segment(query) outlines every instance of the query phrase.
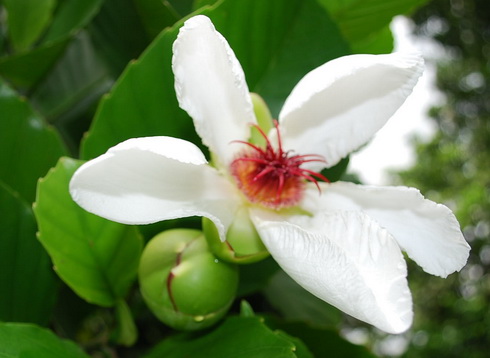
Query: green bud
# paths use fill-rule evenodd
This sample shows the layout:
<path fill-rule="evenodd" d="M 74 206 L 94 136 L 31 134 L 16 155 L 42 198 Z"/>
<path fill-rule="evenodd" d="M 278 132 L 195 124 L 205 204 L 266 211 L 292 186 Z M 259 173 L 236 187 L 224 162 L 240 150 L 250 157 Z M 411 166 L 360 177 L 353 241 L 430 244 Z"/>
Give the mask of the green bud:
<path fill-rule="evenodd" d="M 166 324 L 176 329 L 187 330 L 195 330 L 205 328 L 213 324 L 225 315 L 234 300 L 238 284 L 238 271 L 236 266 L 222 261 L 215 257 L 210 251 L 203 234 L 199 230 L 183 229 L 173 229 L 158 234 L 147 244 L 142 255 L 139 268 L 139 279 L 142 295 L 147 305 L 157 318 Z"/>
<path fill-rule="evenodd" d="M 232 223 L 228 230 L 225 243 L 221 241 L 217 230 L 213 222 L 207 218 L 203 218 L 203 230 L 209 246 L 216 256 L 226 261 L 234 263 L 243 264 L 253 263 L 261 260 L 267 257 L 269 253 L 263 243 L 254 225 L 250 219 L 248 210 L 245 206 L 238 210 Z"/>

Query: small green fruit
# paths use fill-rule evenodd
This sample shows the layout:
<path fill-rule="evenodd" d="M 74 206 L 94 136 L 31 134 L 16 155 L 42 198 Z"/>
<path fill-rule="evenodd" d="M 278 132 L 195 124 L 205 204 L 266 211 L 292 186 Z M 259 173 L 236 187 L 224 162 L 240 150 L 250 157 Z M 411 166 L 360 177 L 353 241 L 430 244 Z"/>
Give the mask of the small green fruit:
<path fill-rule="evenodd" d="M 148 243 L 143 252 L 140 263 L 139 272 L 140 287 L 144 300 L 152 312 L 163 322 L 176 329 L 187 330 L 195 330 L 205 328 L 213 324 L 226 314 L 235 297 L 238 284 L 238 271 L 236 266 L 219 260 L 210 252 L 203 234 L 199 230 L 183 229 L 174 229 L 158 234 Z"/>

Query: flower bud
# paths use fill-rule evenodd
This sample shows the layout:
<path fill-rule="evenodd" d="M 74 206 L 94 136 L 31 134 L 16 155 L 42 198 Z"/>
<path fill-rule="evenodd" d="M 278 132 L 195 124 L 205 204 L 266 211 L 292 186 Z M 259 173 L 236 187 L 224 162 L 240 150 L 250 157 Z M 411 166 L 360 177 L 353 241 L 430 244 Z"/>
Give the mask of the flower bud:
<path fill-rule="evenodd" d="M 218 232 L 213 222 L 207 218 L 203 218 L 203 231 L 210 248 L 216 256 L 228 262 L 245 264 L 257 262 L 267 257 L 269 253 L 264 245 L 249 216 L 247 207 L 241 207 L 237 212 L 234 219 L 227 232 L 225 242 L 221 242 Z"/>
<path fill-rule="evenodd" d="M 190 330 L 202 329 L 213 324 L 226 314 L 235 297 L 238 281 L 238 271 L 236 266 L 219 260 L 210 252 L 203 234 L 199 230 L 183 229 L 173 229 L 158 234 L 147 244 L 142 255 L 139 268 L 139 276 L 140 288 L 145 302 L 158 319 L 175 329 Z"/>

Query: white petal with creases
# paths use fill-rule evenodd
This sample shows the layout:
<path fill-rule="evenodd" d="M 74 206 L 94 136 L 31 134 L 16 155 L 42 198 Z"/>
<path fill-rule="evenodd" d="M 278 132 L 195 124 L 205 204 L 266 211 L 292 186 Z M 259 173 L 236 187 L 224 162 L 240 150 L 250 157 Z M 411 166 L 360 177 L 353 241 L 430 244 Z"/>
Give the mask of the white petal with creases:
<path fill-rule="evenodd" d="M 255 211 L 253 218 L 259 233 L 270 253 L 283 269 L 298 283 L 308 291 L 352 316 L 369 323 L 389 333 L 399 333 L 405 331 L 411 324 L 413 315 L 411 296 L 406 279 L 406 265 L 398 245 L 388 233 L 363 213 L 356 212 L 318 213 L 313 218 L 301 217 L 291 218 L 287 222 L 264 212 Z"/>
<path fill-rule="evenodd" d="M 412 90 L 422 72 L 424 62 L 419 56 L 395 53 L 387 55 L 355 55 L 342 57 L 331 61 L 311 71 L 297 84 L 287 99 L 279 117 L 282 133 L 283 143 L 285 150 L 293 150 L 299 154 L 319 154 L 324 156 L 328 166 L 333 166 L 342 158 L 365 143 L 381 128 L 403 103 Z M 318 162 L 307 165 L 317 170 L 325 166 Z"/>
<path fill-rule="evenodd" d="M 201 15 L 187 20 L 182 28 L 173 47 L 173 58 L 172 65 L 175 78 L 175 87 L 180 106 L 193 118 L 196 130 L 204 142 L 223 164 L 227 164 L 232 160 L 234 153 L 242 148 L 239 144 L 230 142 L 238 140 L 247 141 L 250 135 L 250 124 L 256 123 L 248 88 L 242 68 L 234 53 L 223 36 L 216 31 L 209 18 Z"/>
<path fill-rule="evenodd" d="M 74 200 L 82 207 L 88 211 L 110 220 L 127 224 L 146 224 L 169 219 L 193 216 L 205 216 L 213 220 L 222 236 L 232 220 L 237 204 L 237 197 L 230 183 L 214 169 L 208 165 L 200 149 L 190 142 L 170 137 L 148 137 L 131 139 L 117 145 L 101 156 L 82 165 L 74 174 L 70 183 L 70 192 Z"/>
<path fill-rule="evenodd" d="M 466 263 L 470 248 L 463 236 L 458 222 L 451 210 L 442 204 L 438 204 L 424 198 L 417 189 L 405 187 L 383 187 L 365 186 L 342 182 L 322 186 L 322 196 L 318 195 L 316 188 L 312 188 L 308 193 L 304 202 L 305 206 L 317 210 L 335 211 L 356 210 L 366 213 L 392 234 L 403 250 L 428 273 L 444 277 L 455 271 L 459 271 Z"/>

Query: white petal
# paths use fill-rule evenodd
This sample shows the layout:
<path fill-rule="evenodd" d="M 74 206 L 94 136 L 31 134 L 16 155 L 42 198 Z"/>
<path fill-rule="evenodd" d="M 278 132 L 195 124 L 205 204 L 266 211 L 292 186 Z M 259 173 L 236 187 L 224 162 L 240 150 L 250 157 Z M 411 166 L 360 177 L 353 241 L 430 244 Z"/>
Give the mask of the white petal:
<path fill-rule="evenodd" d="M 196 130 L 204 142 L 223 164 L 228 163 L 233 157 L 234 152 L 243 148 L 238 144 L 230 142 L 237 140 L 247 141 L 250 135 L 250 129 L 249 124 L 256 122 L 248 89 L 243 71 L 234 53 L 223 36 L 216 31 L 209 18 L 201 15 L 187 20 L 181 29 L 173 47 L 173 60 L 172 64 L 175 77 L 175 87 L 180 107 L 188 112 L 193 119 Z"/>
<path fill-rule="evenodd" d="M 296 86 L 286 101 L 279 117 L 282 130 L 283 144 L 286 150 L 293 150 L 299 154 L 319 154 L 325 157 L 328 166 L 333 166 L 342 158 L 365 143 L 379 130 L 404 102 L 412 90 L 423 70 L 423 60 L 418 56 L 395 53 L 388 55 L 355 55 L 338 58 L 319 67 L 307 74 Z M 321 169 L 322 163 L 311 163 L 310 168 Z"/>
<path fill-rule="evenodd" d="M 322 188 L 322 194 L 319 198 L 317 191 L 312 190 L 308 194 L 304 205 L 309 205 L 316 210 L 326 210 L 331 211 L 342 210 L 358 210 L 363 211 L 391 233 L 404 251 L 428 273 L 444 277 L 462 268 L 466 264 L 470 248 L 463 236 L 458 222 L 451 210 L 441 204 L 437 204 L 423 197 L 417 189 L 404 187 L 377 187 L 357 185 L 350 183 L 337 182 Z"/>
<path fill-rule="evenodd" d="M 230 183 L 208 165 L 202 152 L 193 143 L 170 137 L 149 137 L 131 139 L 117 145 L 101 156 L 82 165 L 74 174 L 70 183 L 70 192 L 74 200 L 85 210 L 110 220 L 127 224 L 146 224 L 169 219 L 193 216 L 205 216 L 214 221 L 223 236 L 234 215 L 238 199 Z"/>
<path fill-rule="evenodd" d="M 359 212 L 343 212 L 331 213 L 319 212 L 313 218 L 293 219 L 289 222 L 278 220 L 259 213 L 254 218 L 258 230 L 268 250 L 281 267 L 297 282 L 307 290 L 318 297 L 352 316 L 369 323 L 389 333 L 399 333 L 405 331 L 411 324 L 413 315 L 411 296 L 406 279 L 406 264 L 397 244 L 387 231 L 381 228 L 367 216 Z"/>

